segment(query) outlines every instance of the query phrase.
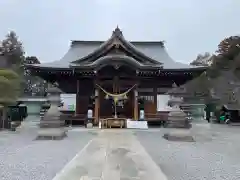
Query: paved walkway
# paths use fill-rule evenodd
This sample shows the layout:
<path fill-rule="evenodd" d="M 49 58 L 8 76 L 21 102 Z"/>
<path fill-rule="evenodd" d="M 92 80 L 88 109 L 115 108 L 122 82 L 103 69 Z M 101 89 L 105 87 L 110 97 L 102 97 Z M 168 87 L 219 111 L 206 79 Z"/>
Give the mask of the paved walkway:
<path fill-rule="evenodd" d="M 69 162 L 66 166 L 61 172 L 57 174 L 54 180 L 120 180 L 165 180 L 167 179 L 160 169 L 151 158 L 145 150 L 137 139 L 132 131 L 123 130 L 119 131 L 113 130 L 101 130 L 96 138 L 89 142 L 76 156 L 73 160 Z"/>

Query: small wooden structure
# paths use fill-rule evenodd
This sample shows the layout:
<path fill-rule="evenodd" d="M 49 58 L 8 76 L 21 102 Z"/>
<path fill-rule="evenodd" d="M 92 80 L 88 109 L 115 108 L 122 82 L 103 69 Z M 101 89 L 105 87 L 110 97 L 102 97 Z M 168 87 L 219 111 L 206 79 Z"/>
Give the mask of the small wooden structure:
<path fill-rule="evenodd" d="M 106 119 L 101 119 L 101 128 L 113 128 L 111 127 L 124 128 L 126 125 L 126 118 L 104 118 Z"/>

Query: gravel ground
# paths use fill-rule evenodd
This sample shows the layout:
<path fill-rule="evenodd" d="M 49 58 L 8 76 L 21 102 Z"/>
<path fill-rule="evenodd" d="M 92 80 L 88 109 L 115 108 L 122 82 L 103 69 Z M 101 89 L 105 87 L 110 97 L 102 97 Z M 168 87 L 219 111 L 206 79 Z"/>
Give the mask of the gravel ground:
<path fill-rule="evenodd" d="M 163 133 L 172 130 L 168 129 L 161 129 L 157 131 L 151 132 L 144 131 L 140 132 L 141 131 L 135 132 L 138 138 L 152 158 L 160 167 L 170 180 L 240 180 L 240 145 L 239 141 L 240 133 L 240 127 L 229 127 L 218 125 L 211 125 L 211 127 L 200 127 L 192 129 L 196 142 L 192 143 L 186 142 L 171 142 L 162 138 Z"/>
<path fill-rule="evenodd" d="M 209 126 L 204 125 L 196 126 L 191 130 L 196 140 L 194 143 L 180 142 L 173 142 L 167 141 L 161 137 L 166 132 L 171 131 L 171 129 L 153 129 L 144 131 L 138 130 L 134 132 L 142 144 L 153 159 L 160 167 L 170 180 L 240 180 L 240 145 L 239 141 L 240 133 L 239 127 L 229 127 L 221 125 L 213 125 Z M 63 140 L 59 141 L 36 141 L 36 128 L 30 128 L 17 132 L 0 132 L 0 180 L 51 180 L 76 154 L 79 151 L 97 134 L 93 131 L 83 130 L 69 131 L 69 136 Z"/>
<path fill-rule="evenodd" d="M 57 141 L 45 141 L 35 140 L 36 136 L 36 129 L 32 128 L 21 132 L 0 132 L 0 179 L 3 180 L 51 180 L 77 153 L 79 151 L 94 137 L 94 133 L 89 132 L 85 131 L 72 131 L 68 133 L 68 137 L 63 140 Z"/>

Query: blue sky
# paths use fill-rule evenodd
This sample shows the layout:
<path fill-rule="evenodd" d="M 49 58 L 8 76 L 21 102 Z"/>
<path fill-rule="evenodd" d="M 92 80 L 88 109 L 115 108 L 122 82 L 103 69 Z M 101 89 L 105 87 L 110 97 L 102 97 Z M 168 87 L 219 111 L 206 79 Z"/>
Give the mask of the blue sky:
<path fill-rule="evenodd" d="M 70 40 L 106 40 L 111 34 L 114 29 L 118 24 L 127 40 L 152 41 L 164 40 L 169 54 L 174 60 L 187 63 L 194 59 L 198 53 L 209 52 L 214 52 L 217 48 L 218 43 L 227 36 L 240 34 L 239 14 L 240 16 L 240 0 L 180 0 L 115 0 L 43 0 L 39 1 L 27 0 L 0 0 L 0 7 L 1 26 L 0 31 L 0 39 L 4 38 L 8 31 L 14 30 L 22 41 L 27 55 L 34 55 L 38 57 L 41 62 L 48 62 L 60 59 L 68 49 L 70 44 Z"/>

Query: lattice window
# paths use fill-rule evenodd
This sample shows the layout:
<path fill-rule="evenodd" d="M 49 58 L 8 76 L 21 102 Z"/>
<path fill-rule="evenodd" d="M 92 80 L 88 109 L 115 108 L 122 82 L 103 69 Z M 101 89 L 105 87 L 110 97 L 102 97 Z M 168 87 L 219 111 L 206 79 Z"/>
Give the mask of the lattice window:
<path fill-rule="evenodd" d="M 145 100 L 146 101 L 154 102 L 154 96 L 140 96 L 140 98 Z"/>

